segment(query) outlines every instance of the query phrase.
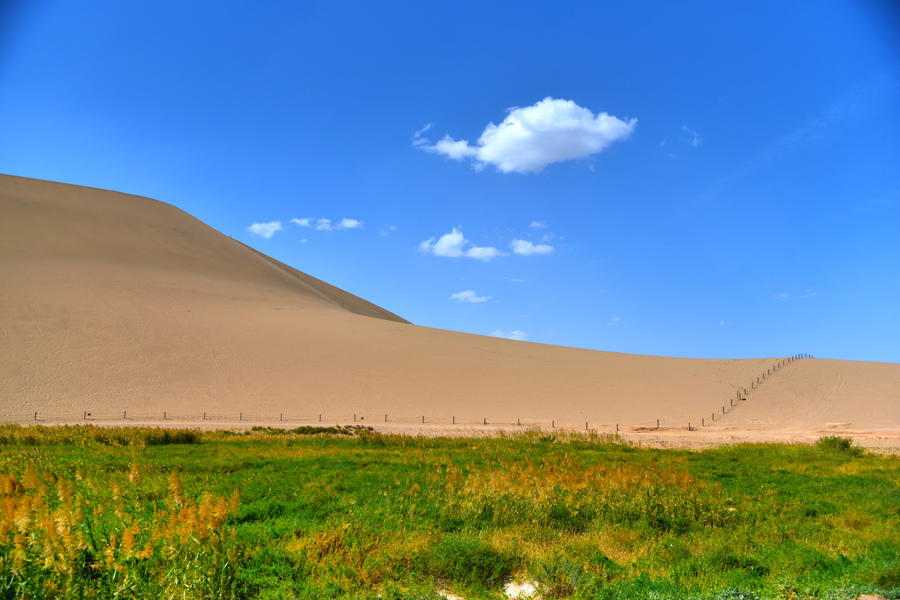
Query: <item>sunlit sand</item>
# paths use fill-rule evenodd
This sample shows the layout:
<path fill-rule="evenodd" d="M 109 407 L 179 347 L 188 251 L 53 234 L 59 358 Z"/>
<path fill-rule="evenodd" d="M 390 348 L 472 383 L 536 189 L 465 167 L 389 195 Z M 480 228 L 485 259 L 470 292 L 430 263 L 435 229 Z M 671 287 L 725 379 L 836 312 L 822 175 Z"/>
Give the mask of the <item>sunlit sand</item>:
<path fill-rule="evenodd" d="M 900 446 L 900 365 L 802 358 L 784 365 L 755 387 L 756 378 L 799 349 L 785 347 L 785 356 L 735 360 L 706 360 L 633 355 L 558 347 L 419 327 L 388 311 L 276 261 L 216 231 L 177 208 L 155 200 L 120 193 L 0 175 L 0 421 L 25 423 L 178 424 L 212 427 L 311 422 L 352 422 L 414 433 L 473 432 L 532 427 L 619 432 L 652 442 L 682 444 L 754 440 L 813 439 L 819 435 L 846 434 L 867 445 Z"/>

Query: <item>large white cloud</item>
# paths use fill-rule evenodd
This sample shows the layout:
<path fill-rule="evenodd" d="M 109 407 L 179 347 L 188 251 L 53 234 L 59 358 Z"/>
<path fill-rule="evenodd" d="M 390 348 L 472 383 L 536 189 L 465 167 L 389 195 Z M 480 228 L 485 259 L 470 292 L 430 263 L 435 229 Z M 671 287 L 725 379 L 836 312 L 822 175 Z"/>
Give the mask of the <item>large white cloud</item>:
<path fill-rule="evenodd" d="M 272 222 L 258 223 L 254 223 L 250 226 L 246 228 L 249 232 L 267 239 L 271 238 L 276 232 L 282 229 L 282 225 L 280 221 L 270 221 Z"/>
<path fill-rule="evenodd" d="M 419 251 L 437 256 L 454 258 L 465 257 L 477 259 L 486 262 L 503 254 L 495 247 L 481 247 L 475 246 L 465 239 L 461 231 L 457 228 L 453 228 L 451 232 L 442 236 L 436 240 L 432 237 L 422 242 L 419 246 Z"/>
<path fill-rule="evenodd" d="M 635 129 L 637 119 L 624 121 L 606 113 L 593 114 L 589 109 L 578 106 L 572 101 L 548 97 L 532 106 L 509 109 L 507 116 L 499 126 L 489 122 L 475 145 L 471 145 L 465 140 L 455 140 L 448 135 L 434 144 L 421 136 L 429 127 L 417 132 L 413 139 L 413 144 L 426 150 L 447 156 L 456 160 L 473 159 L 477 169 L 489 163 L 504 173 L 513 172 L 522 173 L 539 172 L 552 163 L 584 158 L 602 151 L 618 140 L 627 139 Z"/>
<path fill-rule="evenodd" d="M 534 255 L 549 255 L 554 251 L 554 247 L 543 244 L 534 244 L 528 241 L 519 239 L 514 239 L 510 245 L 514 253 L 525 256 Z"/>

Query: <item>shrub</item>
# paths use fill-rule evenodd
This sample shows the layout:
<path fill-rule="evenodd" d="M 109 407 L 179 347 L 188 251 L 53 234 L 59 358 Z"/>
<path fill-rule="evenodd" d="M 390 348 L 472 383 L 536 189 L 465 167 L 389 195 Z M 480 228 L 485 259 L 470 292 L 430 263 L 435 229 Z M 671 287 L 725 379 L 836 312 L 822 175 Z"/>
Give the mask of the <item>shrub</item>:
<path fill-rule="evenodd" d="M 595 578 L 580 565 L 572 562 L 565 558 L 553 557 L 538 563 L 535 574 L 543 596 L 549 598 L 565 598 L 573 595 L 578 590 L 590 586 Z"/>
<path fill-rule="evenodd" d="M 843 454 L 855 456 L 861 455 L 863 450 L 853 445 L 852 439 L 836 436 L 826 436 L 818 439 L 815 443 L 815 447 L 820 450 L 828 453 L 837 454 Z"/>
<path fill-rule="evenodd" d="M 481 587 L 486 589 L 495 587 L 507 579 L 518 563 L 516 558 L 498 550 L 475 537 L 465 537 L 453 536 L 442 541 L 434 547 L 429 561 L 432 572 L 437 576 L 468 585 Z"/>

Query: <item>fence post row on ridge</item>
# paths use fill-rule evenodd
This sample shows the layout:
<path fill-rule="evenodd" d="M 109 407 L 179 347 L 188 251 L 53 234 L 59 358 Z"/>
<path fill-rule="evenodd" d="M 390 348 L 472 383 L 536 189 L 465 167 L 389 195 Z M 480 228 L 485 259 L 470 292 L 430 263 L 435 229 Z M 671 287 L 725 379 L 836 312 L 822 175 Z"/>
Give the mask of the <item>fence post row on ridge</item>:
<path fill-rule="evenodd" d="M 226 422 L 235 420 L 234 416 L 210 415 L 205 411 L 201 415 L 169 415 L 167 410 L 162 412 L 162 420 L 188 421 L 197 420 Z M 751 391 L 759 387 L 773 373 L 787 364 L 803 358 L 814 358 L 811 354 L 800 353 L 778 362 L 751 382 L 750 387 Z M 283 423 L 325 422 L 321 413 L 316 417 L 289 417 L 285 419 L 284 413 L 280 413 L 276 420 Z M 727 408 L 736 408 L 740 402 L 748 400 L 748 388 L 744 387 L 743 392 L 737 390 L 734 398 L 729 400 L 729 407 L 722 405 L 722 416 L 727 415 Z M 117 417 L 108 417 L 83 410 L 82 421 L 115 421 Z M 487 418 L 483 417 L 478 421 L 457 421 L 456 416 L 452 416 L 448 424 L 473 426 L 480 425 L 489 426 Z M 237 417 L 237 422 L 258 422 L 275 421 L 276 419 L 262 416 L 244 418 L 242 410 Z M 123 410 L 121 419 L 133 422 L 144 421 L 153 422 L 155 417 L 151 415 L 127 417 L 127 410 Z M 389 415 L 384 413 L 384 423 L 419 423 L 418 419 L 393 418 L 389 422 Z M 69 422 L 73 420 L 69 417 L 45 417 L 43 421 L 60 422 Z M 426 415 L 421 415 L 421 424 L 432 423 L 436 425 L 441 424 L 441 419 L 426 420 Z M 492 420 L 491 425 L 498 426 L 513 425 L 513 421 Z M 337 425 L 344 421 L 350 421 L 347 417 L 338 416 L 328 421 Z M 353 423 L 365 421 L 365 417 L 354 413 L 351 418 Z M 541 426 L 542 421 L 525 422 L 525 427 Z M 515 427 L 523 427 L 522 418 L 515 418 Z M 34 411 L 33 421 L 39 421 L 39 411 Z M 550 429 L 556 429 L 556 420 L 550 420 Z M 710 421 L 715 423 L 717 412 L 712 412 Z M 701 427 L 707 427 L 706 418 L 701 417 Z M 584 421 L 585 431 L 590 431 L 590 422 Z M 613 431 L 620 432 L 620 423 L 615 423 Z M 661 429 L 661 420 L 656 418 L 656 429 Z M 689 432 L 694 430 L 689 421 L 686 426 Z M 579 428 L 579 424 L 571 424 L 568 428 Z M 611 429 L 613 425 L 605 425 Z"/>

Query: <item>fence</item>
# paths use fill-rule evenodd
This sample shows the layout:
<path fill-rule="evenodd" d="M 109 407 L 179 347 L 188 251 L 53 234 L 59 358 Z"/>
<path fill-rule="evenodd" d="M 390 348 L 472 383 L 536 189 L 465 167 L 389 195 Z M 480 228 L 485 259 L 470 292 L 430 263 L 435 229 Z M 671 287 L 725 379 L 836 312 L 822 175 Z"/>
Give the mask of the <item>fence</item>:
<path fill-rule="evenodd" d="M 660 419 L 644 424 L 627 424 L 589 421 L 574 423 L 569 421 L 499 418 L 482 417 L 474 420 L 455 416 L 445 417 L 378 414 L 351 414 L 339 415 L 322 413 L 307 415 L 243 413 L 233 414 L 216 414 L 208 412 L 188 414 L 165 411 L 161 413 L 129 413 L 125 410 L 120 413 L 84 411 L 80 417 L 71 414 L 55 415 L 35 412 L 31 418 L 12 419 L 16 422 L 32 421 L 37 424 L 43 423 L 132 424 L 158 424 L 169 420 L 174 423 L 247 424 L 279 423 L 283 425 L 297 424 L 348 425 L 352 424 L 361 426 L 382 424 L 473 427 L 513 427 L 527 429 L 554 429 L 605 432 L 671 430 L 696 431 L 696 421 L 674 425 L 667 423 L 662 425 Z M 737 392 L 735 398 L 729 398 L 729 406 L 723 405 L 721 411 L 712 411 L 710 421 L 701 416 L 700 426 L 705 427 L 723 418 L 749 396 L 750 392 L 758 388 L 773 374 L 796 360 L 813 357 L 807 354 L 799 354 L 778 362 L 751 382 L 750 387 Z"/>
<path fill-rule="evenodd" d="M 815 358 L 811 354 L 797 354 L 776 363 L 764 373 L 756 377 L 755 381 L 751 380 L 750 387 L 750 391 L 757 389 L 772 375 L 788 364 L 804 358 Z M 724 417 L 728 413 L 727 408 L 735 408 L 742 401 L 746 401 L 749 395 L 748 388 L 745 387 L 742 392 L 738 390 L 735 398 L 730 398 L 728 407 L 723 404 L 720 419 Z M 716 421 L 716 415 L 720 413 L 714 410 L 711 414 L 710 424 Z M 707 420 L 703 416 L 701 419 L 701 427 L 708 426 Z M 738 404 L 734 404 L 736 399 Z"/>
<path fill-rule="evenodd" d="M 441 426 L 538 429 L 549 429 L 620 432 L 629 428 L 633 430 L 674 429 L 660 425 L 660 420 L 656 419 L 654 424 L 625 425 L 618 423 L 605 423 L 585 421 L 577 422 L 568 421 L 513 418 L 483 418 L 475 419 L 458 417 L 410 416 L 383 414 L 376 415 L 344 414 L 293 415 L 282 413 L 278 415 L 240 412 L 236 414 L 190 413 L 173 413 L 165 410 L 161 413 L 97 412 L 83 411 L 82 415 L 54 415 L 37 411 L 29 418 L 12 419 L 13 422 L 22 422 L 65 424 L 140 424 L 157 425 L 164 421 L 174 424 L 241 424 L 248 425 L 265 424 L 330 426 L 335 425 L 408 425 Z"/>

